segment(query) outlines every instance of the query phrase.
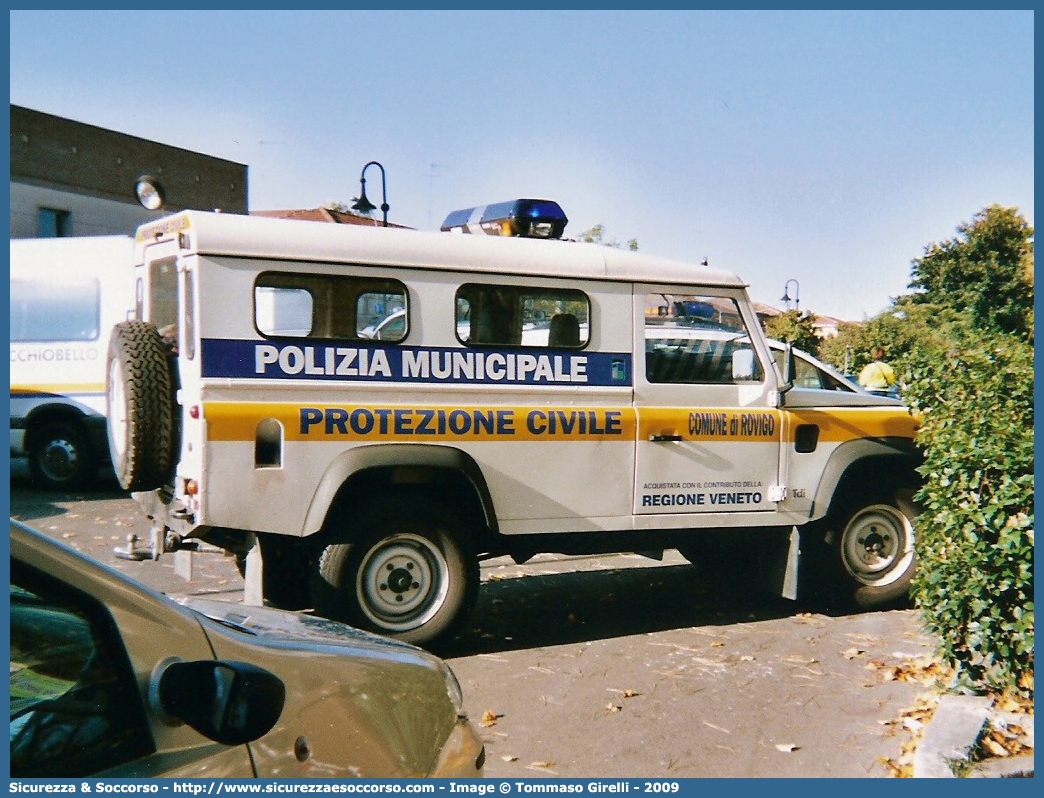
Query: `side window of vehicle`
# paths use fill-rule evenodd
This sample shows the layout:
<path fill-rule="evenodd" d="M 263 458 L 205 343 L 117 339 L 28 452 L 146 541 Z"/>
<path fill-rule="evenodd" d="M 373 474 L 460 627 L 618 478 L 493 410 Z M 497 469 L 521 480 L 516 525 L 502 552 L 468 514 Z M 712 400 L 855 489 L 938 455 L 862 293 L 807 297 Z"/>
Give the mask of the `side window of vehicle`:
<path fill-rule="evenodd" d="M 10 342 L 92 341 L 98 339 L 100 330 L 100 285 L 97 279 L 72 280 L 63 282 L 11 279 L 10 284 Z"/>
<path fill-rule="evenodd" d="M 816 389 L 833 388 L 834 386 L 825 383 L 828 378 L 815 365 L 801 357 L 795 355 L 794 362 L 795 371 L 793 381 L 796 387 Z M 773 349 L 772 354 L 782 375 L 785 367 L 785 350 Z"/>
<path fill-rule="evenodd" d="M 459 341 L 469 346 L 513 346 L 542 348 L 583 349 L 590 340 L 590 300 L 581 290 L 469 283 L 461 286 L 456 293 L 456 334 Z"/>
<path fill-rule="evenodd" d="M 700 383 L 725 384 L 761 382 L 765 374 L 752 347 L 749 333 L 734 300 L 720 297 L 662 294 L 648 294 L 645 300 L 646 379 L 651 383 Z"/>
<path fill-rule="evenodd" d="M 12 563 L 10 590 L 10 763 L 12 777 L 82 777 L 152 753 L 154 748 L 134 675 L 110 616 L 99 602 Z"/>
<path fill-rule="evenodd" d="M 258 276 L 254 288 L 254 321 L 258 332 L 267 337 L 293 337 L 344 340 L 378 340 L 395 343 L 404 340 L 408 333 L 407 291 L 404 284 L 396 280 L 339 275 L 301 274 L 268 272 Z"/>

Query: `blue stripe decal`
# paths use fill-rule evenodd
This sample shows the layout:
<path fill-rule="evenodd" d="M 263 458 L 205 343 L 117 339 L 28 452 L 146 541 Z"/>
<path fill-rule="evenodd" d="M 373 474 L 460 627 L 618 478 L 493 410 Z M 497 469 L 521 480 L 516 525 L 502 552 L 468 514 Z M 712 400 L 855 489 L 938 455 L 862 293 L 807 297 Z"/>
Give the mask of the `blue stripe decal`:
<path fill-rule="evenodd" d="M 390 346 L 356 342 L 334 343 L 307 343 L 303 341 L 268 340 L 204 339 L 201 346 L 201 371 L 204 378 L 234 378 L 316 380 L 336 382 L 408 382 L 454 384 L 561 385 L 583 385 L 601 387 L 632 386 L 631 354 L 527 348 L 496 349 Z"/>

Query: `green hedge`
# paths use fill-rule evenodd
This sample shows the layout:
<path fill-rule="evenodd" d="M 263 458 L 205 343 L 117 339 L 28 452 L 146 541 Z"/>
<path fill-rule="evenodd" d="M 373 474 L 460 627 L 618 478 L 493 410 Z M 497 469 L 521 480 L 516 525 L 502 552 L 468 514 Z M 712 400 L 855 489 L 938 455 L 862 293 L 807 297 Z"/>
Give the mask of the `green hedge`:
<path fill-rule="evenodd" d="M 940 640 L 940 655 L 957 669 L 957 686 L 978 692 L 1014 690 L 1032 696 L 1034 632 L 1033 614 L 1033 345 L 1006 335 L 967 334 L 963 347 L 943 350 L 928 346 L 911 352 L 903 363 L 907 385 L 903 397 L 924 416 L 919 438 L 926 457 L 921 471 L 927 481 L 917 497 L 924 510 L 916 524 L 919 565 L 912 592 L 928 629 Z"/>

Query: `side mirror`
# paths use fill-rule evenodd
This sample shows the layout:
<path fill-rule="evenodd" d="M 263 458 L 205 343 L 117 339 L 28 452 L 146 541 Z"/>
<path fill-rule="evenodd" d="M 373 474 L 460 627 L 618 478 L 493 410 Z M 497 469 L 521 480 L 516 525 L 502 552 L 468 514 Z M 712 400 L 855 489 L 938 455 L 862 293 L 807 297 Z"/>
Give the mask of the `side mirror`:
<path fill-rule="evenodd" d="M 246 663 L 219 661 L 197 661 L 193 662 L 171 662 L 158 675 L 158 701 L 163 712 L 174 719 L 182 721 L 207 738 L 226 745 L 239 745 L 254 741 L 270 731 L 281 715 L 285 701 L 285 686 L 279 678 L 268 671 Z"/>
<path fill-rule="evenodd" d="M 779 390 L 780 396 L 791 390 L 794 386 L 794 376 L 796 372 L 796 363 L 792 343 L 787 343 L 784 355 L 783 384 Z"/>
<path fill-rule="evenodd" d="M 732 381 L 737 382 L 743 381 L 746 382 L 756 379 L 754 351 L 751 348 L 735 349 L 732 354 Z"/>

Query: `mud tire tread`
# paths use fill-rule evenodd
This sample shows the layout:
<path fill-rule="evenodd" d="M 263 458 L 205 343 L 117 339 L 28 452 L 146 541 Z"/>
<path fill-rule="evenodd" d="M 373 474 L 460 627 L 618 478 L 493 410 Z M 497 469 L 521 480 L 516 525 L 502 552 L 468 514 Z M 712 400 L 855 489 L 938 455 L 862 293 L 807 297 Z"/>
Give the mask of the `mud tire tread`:
<path fill-rule="evenodd" d="M 147 491 L 161 487 L 170 475 L 173 452 L 173 412 L 172 381 L 168 359 L 168 348 L 153 325 L 136 320 L 117 323 L 111 335 L 106 369 L 107 379 L 111 379 L 113 361 L 118 363 L 125 401 L 126 435 L 122 455 L 114 444 L 114 436 L 112 408 L 108 408 L 110 421 L 108 435 L 112 464 L 121 487 L 129 491 Z M 112 401 L 111 386 L 107 386 L 107 403 Z"/>

